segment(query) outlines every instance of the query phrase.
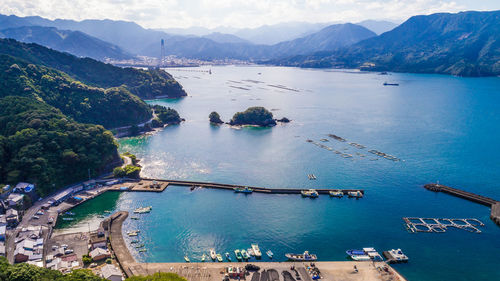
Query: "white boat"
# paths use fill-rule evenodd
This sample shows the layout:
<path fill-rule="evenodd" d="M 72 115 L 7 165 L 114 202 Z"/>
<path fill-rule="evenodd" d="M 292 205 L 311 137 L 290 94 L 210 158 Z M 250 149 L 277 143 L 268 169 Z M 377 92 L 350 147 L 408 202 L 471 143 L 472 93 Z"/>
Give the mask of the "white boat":
<path fill-rule="evenodd" d="M 363 193 L 362 192 L 358 190 L 359 191 L 352 191 L 348 192 L 348 196 L 350 197 L 357 198 L 361 198 L 363 197 Z"/>
<path fill-rule="evenodd" d="M 296 254 L 288 253 L 284 255 L 290 260 L 297 261 L 315 261 L 317 260 L 317 256 L 314 254 L 310 254 L 308 253 L 310 252 L 306 251 L 302 254 Z"/>
<path fill-rule="evenodd" d="M 268 250 L 266 253 L 269 258 L 272 259 L 274 254 L 273 253 L 271 250 Z"/>
<path fill-rule="evenodd" d="M 147 213 L 151 212 L 152 208 L 152 206 L 147 206 L 149 207 L 144 207 L 138 208 L 134 210 L 134 213 L 141 214 Z"/>
<path fill-rule="evenodd" d="M 403 262 L 407 262 L 409 259 L 402 251 L 401 249 L 391 249 L 390 251 L 384 252 L 390 263 L 391 262 L 398 262 L 396 263 Z"/>
<path fill-rule="evenodd" d="M 303 190 L 301 191 L 301 195 L 304 197 L 317 198 L 319 195 L 317 191 L 313 189 L 308 189 L 310 190 Z"/>
<path fill-rule="evenodd" d="M 329 191 L 329 195 L 332 197 L 336 197 L 340 198 L 344 196 L 342 195 L 344 195 L 342 191 L 338 190 L 331 190 L 333 191 Z"/>
<path fill-rule="evenodd" d="M 261 258 L 262 254 L 258 245 L 259 244 L 254 243 L 256 244 L 251 244 L 254 255 L 257 258 Z"/>
<path fill-rule="evenodd" d="M 212 260 L 215 260 L 217 257 L 216 251 L 212 248 L 211 250 L 210 248 L 210 256 Z"/>
<path fill-rule="evenodd" d="M 370 261 L 371 259 L 369 255 L 353 255 L 349 256 L 354 260 L 357 261 Z"/>
<path fill-rule="evenodd" d="M 252 248 L 249 248 L 246 250 L 249 256 L 255 256 L 254 252 Z"/>

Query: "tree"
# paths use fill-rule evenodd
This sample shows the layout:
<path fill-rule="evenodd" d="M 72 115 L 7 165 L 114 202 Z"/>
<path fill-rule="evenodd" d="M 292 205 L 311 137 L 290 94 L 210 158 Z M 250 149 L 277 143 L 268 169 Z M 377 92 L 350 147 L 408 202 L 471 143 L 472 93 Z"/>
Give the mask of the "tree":
<path fill-rule="evenodd" d="M 129 127 L 129 134 L 133 136 L 134 136 L 138 135 L 140 131 L 139 127 L 135 124 Z"/>
<path fill-rule="evenodd" d="M 211 123 L 216 124 L 222 124 L 223 122 L 220 117 L 220 115 L 216 112 L 214 111 L 209 114 L 209 119 Z"/>
<path fill-rule="evenodd" d="M 126 175 L 125 170 L 121 167 L 116 167 L 115 169 L 114 167 L 113 173 L 114 177 L 124 177 Z"/>
<path fill-rule="evenodd" d="M 86 265 L 90 264 L 91 262 L 92 264 L 92 258 L 88 255 L 83 255 L 82 260 L 82 262 Z"/>

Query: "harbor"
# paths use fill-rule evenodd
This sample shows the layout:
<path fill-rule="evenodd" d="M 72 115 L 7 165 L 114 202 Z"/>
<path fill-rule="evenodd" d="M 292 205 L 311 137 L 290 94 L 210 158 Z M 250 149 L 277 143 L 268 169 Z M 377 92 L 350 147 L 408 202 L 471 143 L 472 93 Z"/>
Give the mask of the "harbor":
<path fill-rule="evenodd" d="M 224 280 L 225 276 L 231 272 L 233 268 L 243 270 L 248 263 L 242 262 L 230 262 L 166 263 L 146 263 L 136 262 L 134 258 L 129 251 L 122 235 L 122 225 L 128 216 L 128 212 L 117 212 L 110 217 L 109 223 L 111 247 L 117 260 L 126 276 L 145 275 L 152 274 L 158 272 L 174 272 L 186 278 L 191 281 L 217 281 Z M 320 274 L 322 279 L 331 281 L 338 280 L 367 280 L 371 281 L 382 280 L 398 280 L 402 281 L 406 280 L 395 270 L 384 262 L 331 261 L 333 262 L 321 261 L 315 261 L 314 266 L 309 262 L 252 262 L 252 264 L 257 266 L 263 274 L 276 271 L 279 273 L 290 271 L 298 274 L 299 278 L 295 280 L 312 281 L 315 274 Z M 240 277 L 240 279 L 253 280 L 256 273 L 262 274 L 254 271 L 244 271 Z M 274 280 L 279 280 L 279 276 L 277 279 L 263 279 L 267 281 Z"/>

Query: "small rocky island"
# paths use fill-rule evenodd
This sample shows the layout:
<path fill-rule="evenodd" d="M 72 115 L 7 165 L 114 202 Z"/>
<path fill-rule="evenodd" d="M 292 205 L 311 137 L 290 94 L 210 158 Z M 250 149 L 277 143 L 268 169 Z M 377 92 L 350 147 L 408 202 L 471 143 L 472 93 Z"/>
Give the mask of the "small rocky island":
<path fill-rule="evenodd" d="M 247 125 L 251 125 L 263 127 L 270 127 L 275 126 L 278 122 L 282 122 L 286 123 L 291 121 L 286 117 L 279 120 L 274 119 L 272 113 L 268 110 L 263 107 L 251 107 L 246 110 L 242 112 L 236 112 L 233 117 L 228 124 L 238 126 Z"/>
<path fill-rule="evenodd" d="M 209 118 L 210 123 L 215 125 L 219 125 L 224 123 L 221 119 L 219 114 L 216 112 L 214 111 L 210 113 Z"/>
<path fill-rule="evenodd" d="M 152 127 L 159 128 L 157 127 L 162 127 L 165 125 L 172 125 L 179 124 L 183 121 L 184 121 L 176 110 L 168 107 L 169 108 L 159 105 L 155 105 L 152 107 L 156 116 L 157 117 L 152 120 Z"/>

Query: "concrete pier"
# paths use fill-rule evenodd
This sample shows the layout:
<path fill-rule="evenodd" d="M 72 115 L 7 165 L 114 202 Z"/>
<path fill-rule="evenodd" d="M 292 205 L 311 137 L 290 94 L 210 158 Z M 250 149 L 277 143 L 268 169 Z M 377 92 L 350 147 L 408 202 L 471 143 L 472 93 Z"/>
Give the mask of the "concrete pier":
<path fill-rule="evenodd" d="M 461 198 L 474 202 L 487 206 L 491 208 L 491 213 L 490 217 L 496 224 L 500 226 L 500 202 L 494 199 L 462 190 L 442 185 L 433 183 L 424 185 L 426 189 L 436 192 L 442 192 Z"/>

